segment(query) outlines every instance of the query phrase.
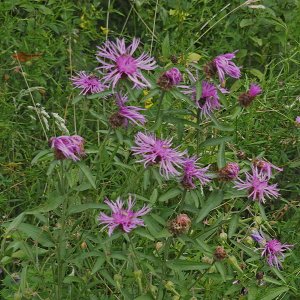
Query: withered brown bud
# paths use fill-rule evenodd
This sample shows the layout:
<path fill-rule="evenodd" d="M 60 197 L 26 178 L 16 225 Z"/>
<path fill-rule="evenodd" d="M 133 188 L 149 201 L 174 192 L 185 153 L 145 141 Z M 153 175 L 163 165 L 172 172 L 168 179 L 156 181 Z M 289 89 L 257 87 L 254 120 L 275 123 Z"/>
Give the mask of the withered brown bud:
<path fill-rule="evenodd" d="M 240 159 L 246 159 L 247 157 L 246 153 L 244 151 L 240 150 L 238 150 L 236 154 L 239 160 Z"/>
<path fill-rule="evenodd" d="M 163 74 L 158 78 L 157 83 L 157 84 L 161 89 L 165 90 L 168 90 L 172 88 L 173 85 L 172 81 L 167 75 Z"/>
<path fill-rule="evenodd" d="M 215 250 L 214 255 L 217 260 L 222 260 L 226 258 L 227 256 L 227 254 L 225 250 L 222 246 L 217 246 Z"/>
<path fill-rule="evenodd" d="M 264 272 L 260 271 L 256 273 L 256 279 L 258 280 L 262 280 L 264 276 Z"/>
<path fill-rule="evenodd" d="M 171 62 L 175 64 L 178 62 L 178 58 L 174 55 L 171 55 L 170 58 Z"/>
<path fill-rule="evenodd" d="M 243 107 L 247 107 L 252 103 L 255 98 L 255 97 L 249 95 L 249 93 L 243 93 L 239 96 L 238 100 L 241 106 Z"/>
<path fill-rule="evenodd" d="M 206 76 L 208 79 L 214 76 L 217 72 L 217 70 L 216 65 L 214 61 L 210 61 L 212 62 L 208 62 L 204 67 L 203 70 L 206 75 Z"/>
<path fill-rule="evenodd" d="M 83 249 L 87 249 L 87 243 L 84 241 L 83 241 L 80 246 L 82 250 Z"/>
<path fill-rule="evenodd" d="M 239 170 L 239 166 L 237 163 L 231 162 L 233 163 L 229 163 L 224 167 L 219 170 L 219 179 L 223 181 L 230 181 L 236 179 L 238 175 L 240 168 Z"/>
<path fill-rule="evenodd" d="M 121 115 L 117 112 L 113 114 L 112 114 L 109 119 L 109 122 L 111 126 L 113 129 L 124 126 L 126 123 L 126 119 Z"/>
<path fill-rule="evenodd" d="M 172 219 L 168 224 L 168 228 L 171 233 L 176 236 L 182 234 L 187 233 L 191 225 L 191 219 L 185 214 L 179 214 L 176 218 Z"/>
<path fill-rule="evenodd" d="M 244 287 L 243 287 L 240 292 L 241 295 L 247 295 L 248 293 L 248 289 Z"/>
<path fill-rule="evenodd" d="M 10 77 L 8 74 L 4 74 L 3 76 L 3 80 L 6 81 L 8 81 Z"/>

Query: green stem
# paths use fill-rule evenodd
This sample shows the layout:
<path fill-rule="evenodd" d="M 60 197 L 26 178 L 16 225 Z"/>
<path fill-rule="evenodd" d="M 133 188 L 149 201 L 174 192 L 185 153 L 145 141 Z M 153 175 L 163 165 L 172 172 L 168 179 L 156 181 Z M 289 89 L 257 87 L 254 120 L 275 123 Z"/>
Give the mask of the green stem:
<path fill-rule="evenodd" d="M 201 129 L 197 128 L 197 143 L 196 154 L 199 155 L 199 151 L 200 139 L 200 130 Z M 197 110 L 197 123 L 198 127 L 200 123 L 200 119 L 201 111 L 199 107 Z"/>
<path fill-rule="evenodd" d="M 155 121 L 155 125 L 158 121 L 160 116 L 161 108 L 163 100 L 165 93 L 165 91 L 162 91 L 161 95 L 158 101 L 158 108 L 156 117 Z"/>

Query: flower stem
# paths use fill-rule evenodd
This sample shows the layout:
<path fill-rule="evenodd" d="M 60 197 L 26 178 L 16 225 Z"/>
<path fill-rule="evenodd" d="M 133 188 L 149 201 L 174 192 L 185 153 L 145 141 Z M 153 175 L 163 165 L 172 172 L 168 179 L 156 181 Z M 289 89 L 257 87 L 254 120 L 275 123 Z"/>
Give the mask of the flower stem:
<path fill-rule="evenodd" d="M 199 155 L 199 151 L 200 139 L 200 130 L 201 129 L 197 128 L 197 139 L 196 154 Z M 197 123 L 198 127 L 200 123 L 200 116 L 201 110 L 199 107 L 197 110 Z"/>
<path fill-rule="evenodd" d="M 162 91 L 161 95 L 158 101 L 158 108 L 156 117 L 155 121 L 155 125 L 158 121 L 160 116 L 161 108 L 163 100 L 165 93 L 165 91 Z"/>

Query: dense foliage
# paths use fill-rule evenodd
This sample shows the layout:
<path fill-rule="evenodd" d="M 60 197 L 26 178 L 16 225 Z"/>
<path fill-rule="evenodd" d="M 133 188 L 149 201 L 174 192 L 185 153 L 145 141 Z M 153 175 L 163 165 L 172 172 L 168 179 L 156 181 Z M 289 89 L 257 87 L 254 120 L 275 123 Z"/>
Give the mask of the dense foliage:
<path fill-rule="evenodd" d="M 4 0 L 0 7 L 1 31 L 0 156 L 1 250 L 0 261 L 1 299 L 282 299 L 299 299 L 299 202 L 299 139 L 300 129 L 296 117 L 300 115 L 299 61 L 299 4 L 297 0 L 231 1 L 197 0 L 189 1 L 163 0 L 52 1 Z M 224 81 L 220 69 L 226 72 Z M 227 58 L 219 55 L 231 53 Z"/>

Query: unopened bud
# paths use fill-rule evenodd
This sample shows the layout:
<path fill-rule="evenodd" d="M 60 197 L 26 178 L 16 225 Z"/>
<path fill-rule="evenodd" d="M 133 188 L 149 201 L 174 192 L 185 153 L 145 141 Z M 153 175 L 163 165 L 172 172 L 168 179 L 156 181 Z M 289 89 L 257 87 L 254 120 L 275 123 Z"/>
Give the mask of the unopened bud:
<path fill-rule="evenodd" d="M 178 235 L 182 234 L 187 233 L 191 225 L 191 220 L 188 215 L 184 214 L 179 214 L 176 218 L 172 219 L 168 224 L 168 228 L 170 232 L 174 235 Z"/>
<path fill-rule="evenodd" d="M 170 291 L 174 291 L 175 290 L 175 286 L 173 282 L 171 281 L 167 281 L 165 284 L 165 288 Z"/>
<path fill-rule="evenodd" d="M 212 264 L 213 264 L 214 260 L 214 259 L 207 256 L 203 256 L 201 260 L 203 263 Z"/>
<path fill-rule="evenodd" d="M 134 271 L 134 277 L 137 279 L 141 279 L 142 277 L 142 271 L 141 270 L 138 270 Z"/>
<path fill-rule="evenodd" d="M 217 260 L 222 260 L 226 258 L 227 257 L 227 253 L 226 252 L 222 246 L 217 246 L 215 250 L 214 255 Z"/>
<path fill-rule="evenodd" d="M 3 76 L 3 80 L 6 81 L 8 81 L 10 77 L 8 74 L 4 74 Z"/>
<path fill-rule="evenodd" d="M 122 276 L 119 274 L 115 274 L 114 276 L 114 280 L 117 282 L 121 282 L 122 280 Z"/>
<path fill-rule="evenodd" d="M 222 231 L 219 236 L 221 240 L 225 240 L 223 241 L 227 240 L 227 234 L 223 231 Z"/>
<path fill-rule="evenodd" d="M 264 276 L 264 272 L 260 271 L 256 273 L 256 279 L 258 280 L 262 280 Z"/>
<path fill-rule="evenodd" d="M 158 288 L 156 286 L 152 285 L 150 285 L 150 290 L 152 294 L 156 295 L 158 291 Z"/>
<path fill-rule="evenodd" d="M 257 225 L 261 225 L 262 223 L 262 218 L 260 216 L 256 216 L 254 217 L 254 221 Z"/>
<path fill-rule="evenodd" d="M 180 296 L 178 295 L 174 295 L 172 298 L 172 300 L 180 300 Z"/>
<path fill-rule="evenodd" d="M 82 242 L 80 247 L 82 248 L 80 249 L 87 249 L 87 244 L 84 240 L 84 242 Z"/>
<path fill-rule="evenodd" d="M 248 245 L 253 245 L 254 242 L 252 237 L 248 236 L 245 238 L 245 243 L 250 244 Z"/>
<path fill-rule="evenodd" d="M 164 244 L 161 242 L 157 242 L 155 245 L 156 250 L 158 251 L 162 248 Z"/>

